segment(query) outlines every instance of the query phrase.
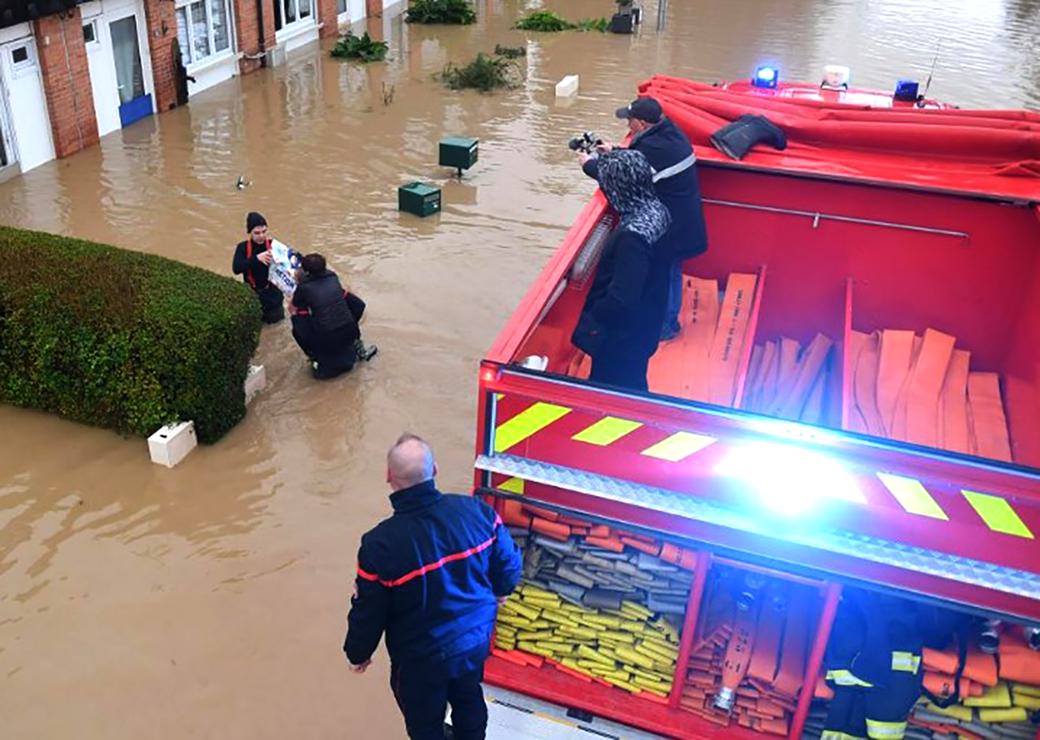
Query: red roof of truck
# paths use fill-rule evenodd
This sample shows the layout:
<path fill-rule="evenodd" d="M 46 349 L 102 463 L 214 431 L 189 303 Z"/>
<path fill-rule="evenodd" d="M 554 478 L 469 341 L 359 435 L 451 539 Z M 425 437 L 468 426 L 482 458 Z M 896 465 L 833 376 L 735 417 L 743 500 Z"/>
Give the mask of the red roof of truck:
<path fill-rule="evenodd" d="M 891 105 L 891 96 L 867 91 L 825 92 L 819 95 L 793 95 L 783 86 L 778 90 L 758 89 L 744 82 L 717 86 L 658 74 L 639 85 L 640 94 L 656 97 L 669 117 L 688 133 L 700 160 L 802 175 L 823 176 L 1040 203 L 1040 113 L 1020 110 L 965 110 L 937 106 Z M 786 132 L 788 144 L 783 152 L 759 144 L 739 164 L 711 146 L 709 136 L 743 114 L 763 114 Z"/>

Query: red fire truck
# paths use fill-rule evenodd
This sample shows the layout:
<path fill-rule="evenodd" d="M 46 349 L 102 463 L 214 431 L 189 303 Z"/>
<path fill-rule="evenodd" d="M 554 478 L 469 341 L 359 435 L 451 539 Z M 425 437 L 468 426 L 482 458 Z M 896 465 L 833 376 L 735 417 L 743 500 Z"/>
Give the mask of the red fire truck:
<path fill-rule="evenodd" d="M 474 492 L 493 501 L 526 550 L 525 585 L 485 674 L 493 684 L 673 737 L 759 738 L 763 732 L 803 738 L 808 717 L 833 693 L 823 682 L 833 625 L 844 595 L 862 592 L 947 608 L 991 627 L 998 639 L 1040 623 L 1040 294 L 1040 114 L 1017 111 L 971 111 L 862 91 L 791 85 L 711 85 L 657 76 L 640 85 L 689 136 L 695 147 L 709 233 L 709 251 L 685 264 L 685 275 L 725 282 L 733 272 L 755 277 L 743 304 L 747 323 L 727 349 L 735 366 L 732 403 L 719 405 L 662 392 L 634 393 L 583 381 L 570 336 L 614 220 L 601 193 L 588 202 L 480 366 Z M 886 329 L 948 332 L 970 355 L 971 370 L 999 374 L 1010 459 L 999 460 L 855 431 L 856 336 Z M 818 331 L 834 341 L 818 422 L 810 424 L 745 409 L 755 346 L 785 336 L 805 347 Z M 788 134 L 786 150 L 757 147 L 741 161 L 732 160 L 708 144 L 712 132 L 745 113 L 765 115 Z M 762 659 L 776 682 L 796 665 L 798 686 L 770 693 L 769 681 L 748 684 L 734 635 L 742 632 L 774 652 Z M 752 618 L 742 598 L 766 581 L 787 594 L 773 602 L 793 613 L 769 636 L 761 591 Z M 623 598 L 583 617 L 594 574 L 603 572 Z M 736 681 L 738 715 L 718 712 L 719 681 Z M 969 706 L 960 736 L 980 738 L 979 718 Z M 547 579 L 530 554 L 539 542 L 551 567 Z M 1006 682 L 1003 672 L 996 683 L 1029 693 L 1028 678 Z M 590 643 L 590 629 L 605 627 L 614 637 Z M 610 578 L 620 560 L 635 582 Z M 567 557 L 592 561 L 592 569 L 569 568 Z M 662 347 L 655 363 L 682 362 Z M 720 579 L 737 587 L 719 603 Z M 1007 736 L 1021 737 L 1027 724 L 1018 722 Z M 740 676 L 709 677 L 711 667 Z M 997 690 L 983 678 L 985 697 Z M 646 596 L 660 585 L 656 605 Z"/>

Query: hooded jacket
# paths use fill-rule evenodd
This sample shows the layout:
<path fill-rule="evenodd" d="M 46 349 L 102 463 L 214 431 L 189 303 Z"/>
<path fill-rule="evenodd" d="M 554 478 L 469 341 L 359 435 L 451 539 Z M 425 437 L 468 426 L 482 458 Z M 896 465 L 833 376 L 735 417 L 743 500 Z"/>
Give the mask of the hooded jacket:
<path fill-rule="evenodd" d="M 698 255 L 707 250 L 707 238 L 702 201 L 695 163 L 696 159 L 690 140 L 670 119 L 663 117 L 660 121 L 632 138 L 627 148 L 643 153 L 648 160 L 653 171 L 654 188 L 658 197 L 668 210 L 672 220 L 671 225 L 662 246 L 673 253 L 674 257 L 684 258 Z M 585 162 L 582 170 L 591 177 L 599 179 L 600 156 Z"/>
<path fill-rule="evenodd" d="M 571 342 L 595 359 L 609 343 L 620 343 L 650 357 L 656 348 L 667 304 L 669 270 L 674 257 L 660 247 L 659 243 L 671 224 L 668 212 L 654 192 L 651 168 L 645 156 L 632 149 L 618 149 L 600 156 L 598 168 L 601 186 L 609 203 L 620 214 L 620 222 L 606 244 Z"/>

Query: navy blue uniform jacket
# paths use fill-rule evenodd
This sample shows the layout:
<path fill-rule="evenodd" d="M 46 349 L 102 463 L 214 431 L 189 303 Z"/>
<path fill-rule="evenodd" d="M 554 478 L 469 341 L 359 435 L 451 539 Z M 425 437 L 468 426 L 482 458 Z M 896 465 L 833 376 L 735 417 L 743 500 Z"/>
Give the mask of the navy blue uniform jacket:
<path fill-rule="evenodd" d="M 497 609 L 497 598 L 509 595 L 518 584 L 523 566 L 519 550 L 495 510 L 475 497 L 440 493 L 432 480 L 390 494 L 394 514 L 363 536 L 358 556 L 356 592 L 352 599 L 344 650 L 350 663 L 358 665 L 371 658 L 384 631 L 391 663 L 435 670 L 452 678 L 481 666 L 487 654 Z"/>

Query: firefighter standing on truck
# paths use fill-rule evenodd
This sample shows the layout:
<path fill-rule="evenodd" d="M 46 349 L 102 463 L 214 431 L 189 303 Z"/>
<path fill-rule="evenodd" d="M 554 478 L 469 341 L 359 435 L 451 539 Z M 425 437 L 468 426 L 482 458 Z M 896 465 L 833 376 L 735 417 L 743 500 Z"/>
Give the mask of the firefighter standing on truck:
<path fill-rule="evenodd" d="M 266 219 L 259 212 L 249 212 L 246 221 L 247 240 L 238 244 L 233 259 L 232 267 L 234 274 L 243 276 L 243 281 L 254 290 L 260 303 L 264 322 L 270 324 L 277 323 L 284 318 L 283 294 L 277 287 L 269 282 L 269 267 L 272 261 L 272 255 L 270 250 L 271 240 L 268 235 L 268 227 Z"/>
<path fill-rule="evenodd" d="M 443 740 L 445 711 L 451 703 L 453 736 L 459 740 L 483 740 L 486 731 L 487 711 L 481 688 L 484 662 L 488 654 L 498 604 L 516 588 L 522 573 L 522 557 L 498 515 L 490 506 L 471 496 L 441 494 L 433 483 L 437 470 L 432 451 L 421 438 L 405 434 L 388 452 L 387 480 L 393 492 L 390 496 L 394 514 L 362 537 L 357 566 L 356 590 L 352 599 L 344 650 L 352 671 L 364 673 L 384 631 L 391 662 L 391 687 L 412 740 Z"/>

